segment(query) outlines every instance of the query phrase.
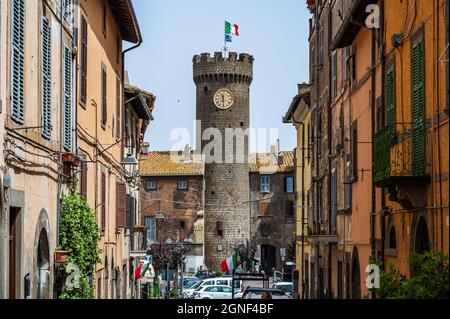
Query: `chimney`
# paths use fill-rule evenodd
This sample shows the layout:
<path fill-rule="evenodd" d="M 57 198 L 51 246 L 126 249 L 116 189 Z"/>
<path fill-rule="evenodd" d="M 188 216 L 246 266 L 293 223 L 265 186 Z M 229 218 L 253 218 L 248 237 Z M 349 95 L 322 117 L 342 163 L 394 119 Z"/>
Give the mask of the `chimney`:
<path fill-rule="evenodd" d="M 124 84 L 127 86 L 131 85 L 130 84 L 129 74 L 128 71 L 125 71 L 124 78 Z"/>
<path fill-rule="evenodd" d="M 277 145 L 273 144 L 270 147 L 270 160 L 271 166 L 275 166 L 278 165 L 278 156 Z"/>
<path fill-rule="evenodd" d="M 191 160 L 191 150 L 189 144 L 186 144 L 183 152 L 183 158 L 184 156 L 183 161 L 186 162 L 190 162 Z"/>
<path fill-rule="evenodd" d="M 143 142 L 142 145 L 141 150 L 141 154 L 143 155 L 147 155 L 149 151 L 149 143 L 147 142 Z"/>

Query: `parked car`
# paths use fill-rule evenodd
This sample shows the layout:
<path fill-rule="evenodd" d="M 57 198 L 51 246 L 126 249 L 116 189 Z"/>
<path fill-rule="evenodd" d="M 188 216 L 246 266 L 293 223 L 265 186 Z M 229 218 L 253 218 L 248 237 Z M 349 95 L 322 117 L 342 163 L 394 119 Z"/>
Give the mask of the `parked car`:
<path fill-rule="evenodd" d="M 192 286 L 188 288 L 183 290 L 183 298 L 192 298 L 193 296 L 193 292 L 200 287 L 209 286 L 232 286 L 232 278 L 230 277 L 220 277 L 216 278 L 212 278 L 203 280 L 196 283 Z M 235 292 L 237 292 L 241 291 L 241 284 L 237 279 L 234 283 Z"/>
<path fill-rule="evenodd" d="M 268 288 L 254 287 L 250 287 L 245 290 L 243 294 L 242 299 L 261 299 L 261 295 L 265 292 L 270 294 L 273 300 L 274 299 L 291 299 L 293 298 L 288 295 L 281 289 Z"/>
<path fill-rule="evenodd" d="M 291 296 L 293 291 L 293 283 L 289 282 L 277 282 L 272 285 L 272 288 L 276 289 L 280 289 L 284 291 L 286 294 Z"/>
<path fill-rule="evenodd" d="M 196 277 L 185 277 L 184 276 L 182 285 L 183 289 L 185 289 L 191 287 L 191 286 L 200 281 L 202 280 Z M 181 279 L 180 280 L 181 282 Z"/>
<path fill-rule="evenodd" d="M 232 297 L 232 288 L 229 286 L 219 285 L 215 285 L 213 286 L 205 286 L 197 288 L 193 293 L 194 300 L 195 299 L 231 299 Z"/>
<path fill-rule="evenodd" d="M 194 276 L 202 280 L 214 277 L 214 273 L 210 271 L 203 269 L 202 270 L 198 270 Z"/>

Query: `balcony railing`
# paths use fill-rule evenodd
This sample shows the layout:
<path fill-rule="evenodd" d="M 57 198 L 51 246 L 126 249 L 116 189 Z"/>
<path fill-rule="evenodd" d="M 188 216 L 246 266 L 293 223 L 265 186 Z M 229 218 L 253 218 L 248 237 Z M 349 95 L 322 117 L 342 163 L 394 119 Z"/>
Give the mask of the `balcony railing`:
<path fill-rule="evenodd" d="M 414 180 L 426 180 L 426 169 L 425 152 L 426 144 L 425 139 L 419 139 L 412 135 L 413 130 L 411 123 L 396 123 L 395 130 L 390 126 L 386 126 L 380 130 L 375 134 L 373 146 L 373 175 L 376 186 L 382 187 Z"/>

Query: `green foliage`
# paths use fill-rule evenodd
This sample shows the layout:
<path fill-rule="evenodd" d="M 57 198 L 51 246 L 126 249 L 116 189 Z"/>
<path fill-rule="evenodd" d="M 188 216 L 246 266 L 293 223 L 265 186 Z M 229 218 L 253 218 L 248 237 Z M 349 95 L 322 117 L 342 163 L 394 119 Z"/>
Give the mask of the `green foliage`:
<path fill-rule="evenodd" d="M 175 299 L 177 299 L 179 296 L 179 294 L 177 290 L 174 290 L 170 291 L 170 298 Z"/>
<path fill-rule="evenodd" d="M 95 215 L 84 198 L 74 192 L 69 193 L 71 194 L 63 195 L 61 199 L 60 234 L 60 249 L 68 251 L 68 263 L 59 269 L 65 273 L 69 273 L 68 265 L 72 263 L 76 265 L 79 269 L 79 286 L 71 289 L 65 289 L 60 296 L 60 299 L 93 299 L 94 288 L 90 284 L 90 280 L 93 276 L 94 268 L 96 263 L 100 263 L 98 244 L 100 236 L 97 224 L 96 225 Z"/>
<path fill-rule="evenodd" d="M 449 299 L 449 276 L 448 257 L 442 252 L 436 252 L 429 252 L 423 255 L 413 254 L 410 257 L 410 263 L 415 270 L 413 275 L 408 279 L 395 268 L 393 262 L 389 266 L 389 272 L 380 272 L 380 289 L 374 289 L 377 298 L 386 299 Z"/>
<path fill-rule="evenodd" d="M 214 277 L 222 277 L 223 276 L 223 272 L 219 271 L 217 271 L 214 273 Z"/>

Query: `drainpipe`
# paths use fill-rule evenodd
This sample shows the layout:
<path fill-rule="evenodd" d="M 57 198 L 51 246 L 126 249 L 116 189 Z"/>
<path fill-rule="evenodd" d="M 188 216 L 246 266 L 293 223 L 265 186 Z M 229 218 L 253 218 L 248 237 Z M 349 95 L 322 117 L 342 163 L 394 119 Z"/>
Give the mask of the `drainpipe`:
<path fill-rule="evenodd" d="M 384 32 L 384 4 L 385 6 L 384 0 L 381 0 L 380 7 L 381 5 L 380 12 L 381 10 L 380 23 L 380 33 L 381 53 L 380 55 L 381 59 L 381 102 L 384 106 L 385 102 L 385 89 L 384 91 L 385 84 L 386 58 Z M 381 206 L 382 210 L 381 221 L 381 256 L 382 268 L 385 272 L 385 233 L 386 223 L 384 210 L 386 205 L 386 189 L 383 187 L 381 190 Z M 373 170 L 374 165 L 371 169 Z M 373 153 L 373 147 L 372 150 Z"/>
<path fill-rule="evenodd" d="M 450 7 L 449 1 L 446 1 L 446 29 L 446 41 L 447 45 L 449 45 L 450 39 L 450 19 L 449 15 Z M 447 116 L 450 110 L 450 73 L 447 65 L 446 71 L 447 77 L 446 81 L 447 83 L 446 88 L 446 92 L 447 114 Z M 450 47 L 447 47 L 448 52 L 448 56 L 450 56 Z M 448 252 L 450 249 L 450 240 L 448 243 Z M 449 63 L 448 60 L 447 63 Z"/>
<path fill-rule="evenodd" d="M 301 172 L 302 176 L 301 187 L 302 200 L 301 219 L 302 235 L 301 254 L 302 266 L 301 264 L 302 276 L 302 299 L 304 299 L 305 293 L 305 283 L 304 279 L 305 275 L 304 270 L 304 251 L 305 231 L 304 233 L 305 225 L 304 221 L 305 217 L 305 180 L 304 176 L 305 172 L 305 126 L 304 122 L 297 122 L 294 117 L 293 112 L 291 112 L 292 123 L 302 126 L 302 156 L 301 154 L 302 159 Z M 294 169 L 297 170 L 297 164 Z"/>
<path fill-rule="evenodd" d="M 329 70 L 328 74 L 329 76 L 328 80 L 329 80 L 327 116 L 327 135 L 328 137 L 327 142 L 328 154 L 327 158 L 328 162 L 328 178 L 327 182 L 328 190 L 328 203 L 327 207 L 328 213 L 328 234 L 332 235 L 331 217 L 332 219 L 331 212 L 332 210 L 330 206 L 331 200 L 331 172 L 332 168 L 331 151 L 332 144 L 331 133 L 331 112 L 332 96 L 331 87 L 332 83 L 331 60 L 331 53 L 330 49 L 327 50 L 328 56 L 328 64 Z M 329 241 L 328 246 L 328 298 L 332 300 L 332 248 L 333 244 Z M 331 44 L 332 28 L 332 19 L 331 8 L 332 7 L 328 6 L 328 43 L 329 49 Z"/>
<path fill-rule="evenodd" d="M 376 89 L 376 40 L 376 29 L 373 29 L 371 33 L 371 67 L 372 71 L 371 74 L 371 98 L 370 96 L 372 106 L 371 109 L 371 141 L 374 141 L 375 131 L 375 111 Z M 376 211 L 376 191 L 375 186 L 373 182 L 373 174 L 372 174 L 371 197 L 371 236 L 370 240 L 371 244 L 371 253 L 372 259 L 376 259 L 376 246 L 375 233 Z M 372 297 L 374 297 L 374 292 L 372 292 Z"/>

